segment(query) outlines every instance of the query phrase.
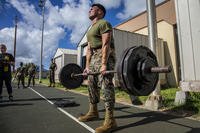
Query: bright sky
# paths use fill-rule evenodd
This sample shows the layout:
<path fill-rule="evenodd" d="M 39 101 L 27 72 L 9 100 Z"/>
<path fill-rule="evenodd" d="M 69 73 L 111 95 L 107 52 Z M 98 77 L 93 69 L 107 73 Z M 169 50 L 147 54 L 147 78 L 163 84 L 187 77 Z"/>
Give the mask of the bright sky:
<path fill-rule="evenodd" d="M 77 44 L 80 40 L 90 24 L 90 20 L 88 18 L 88 13 L 91 3 L 101 3 L 106 7 L 107 11 L 105 18 L 107 20 L 114 26 L 115 26 L 121 23 L 143 11 L 146 10 L 146 0 L 46 0 L 45 9 L 44 39 L 43 50 L 43 65 L 47 70 L 51 59 L 54 55 L 57 48 L 63 48 L 76 49 Z M 27 63 L 32 62 L 40 66 L 40 58 L 41 36 L 42 19 L 41 10 L 38 6 L 38 0 L 0 0 L 0 43 L 6 43 L 8 50 L 8 52 L 13 53 L 14 35 L 14 19 L 17 14 L 18 18 L 17 40 L 16 57 L 16 66 L 19 66 L 19 62 Z M 156 3 L 159 3 L 165 0 L 156 0 Z"/>

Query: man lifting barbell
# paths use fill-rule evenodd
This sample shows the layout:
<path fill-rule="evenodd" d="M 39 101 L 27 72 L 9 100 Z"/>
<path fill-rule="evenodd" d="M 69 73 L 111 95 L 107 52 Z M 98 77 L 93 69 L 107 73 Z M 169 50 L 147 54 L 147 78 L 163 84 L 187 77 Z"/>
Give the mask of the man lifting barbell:
<path fill-rule="evenodd" d="M 112 27 L 110 23 L 103 19 L 106 13 L 106 11 L 103 5 L 99 4 L 93 4 L 90 9 L 89 12 L 89 18 L 92 22 L 92 27 L 88 30 L 87 35 L 88 44 L 87 49 L 86 63 L 86 67 L 83 73 L 87 74 L 91 71 L 95 72 L 99 72 L 100 70 L 101 75 L 89 75 L 88 78 L 89 103 L 89 112 L 84 115 L 79 117 L 78 120 L 81 121 L 89 121 L 100 118 L 99 117 L 99 115 L 97 107 L 97 103 L 99 103 L 100 99 L 100 93 L 99 86 L 102 90 L 103 92 L 103 98 L 105 105 L 105 119 L 103 125 L 95 129 L 95 132 L 98 133 L 108 132 L 114 129 L 117 125 L 113 114 L 115 101 L 115 97 L 114 86 L 112 81 L 113 77 L 113 74 L 106 74 L 105 76 L 105 71 L 114 69 L 115 63 L 114 49 L 114 45 L 112 42 Z"/>

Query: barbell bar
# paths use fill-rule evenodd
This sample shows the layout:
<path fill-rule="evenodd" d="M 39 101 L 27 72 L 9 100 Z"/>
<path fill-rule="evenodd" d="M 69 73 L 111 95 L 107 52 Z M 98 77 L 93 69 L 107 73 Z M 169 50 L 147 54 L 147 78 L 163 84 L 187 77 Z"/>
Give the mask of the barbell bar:
<path fill-rule="evenodd" d="M 74 77 L 82 76 L 95 75 L 100 75 L 102 73 L 100 72 L 90 72 L 86 74 L 85 73 L 81 73 L 77 74 L 73 73 L 71 75 L 72 79 Z M 105 74 L 108 74 L 117 73 L 117 72 L 113 70 L 114 71 L 105 71 Z"/>
<path fill-rule="evenodd" d="M 171 72 L 171 66 L 162 66 L 164 67 L 160 66 L 158 67 L 154 67 L 150 68 L 150 72 L 153 73 L 167 73 Z M 85 73 L 81 73 L 75 74 L 77 73 L 72 73 L 71 76 L 72 78 L 82 76 L 95 75 L 99 75 L 102 73 L 100 72 L 90 72 L 86 74 Z M 105 75 L 108 74 L 118 73 L 117 72 L 117 71 L 112 70 L 110 71 L 105 71 Z"/>

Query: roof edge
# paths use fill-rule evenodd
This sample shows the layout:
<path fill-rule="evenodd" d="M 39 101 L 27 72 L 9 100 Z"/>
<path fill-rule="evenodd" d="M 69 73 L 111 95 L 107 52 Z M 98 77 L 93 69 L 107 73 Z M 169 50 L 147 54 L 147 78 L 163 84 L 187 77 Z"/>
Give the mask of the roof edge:
<path fill-rule="evenodd" d="M 128 21 L 132 21 L 130 20 L 137 18 L 135 17 L 141 16 L 141 15 L 146 13 L 148 11 L 146 10 L 140 13 L 125 21 L 119 24 L 114 27 L 115 28 L 128 22 Z M 169 1 L 171 0 L 166 0 L 156 5 L 156 9 L 157 8 L 162 5 L 168 2 Z"/>

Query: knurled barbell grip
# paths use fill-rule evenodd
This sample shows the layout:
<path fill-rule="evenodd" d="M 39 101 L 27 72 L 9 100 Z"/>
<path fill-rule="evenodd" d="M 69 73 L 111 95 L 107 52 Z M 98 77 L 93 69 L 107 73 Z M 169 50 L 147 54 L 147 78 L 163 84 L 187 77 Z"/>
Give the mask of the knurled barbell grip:
<path fill-rule="evenodd" d="M 72 77 L 82 76 L 93 75 L 98 75 L 102 73 L 99 72 L 91 72 L 87 74 L 82 73 L 76 74 L 72 73 L 71 76 Z M 118 73 L 115 71 L 105 71 L 105 74 Z"/>

